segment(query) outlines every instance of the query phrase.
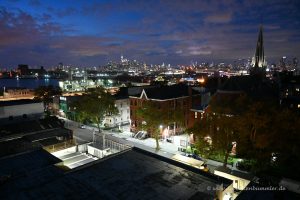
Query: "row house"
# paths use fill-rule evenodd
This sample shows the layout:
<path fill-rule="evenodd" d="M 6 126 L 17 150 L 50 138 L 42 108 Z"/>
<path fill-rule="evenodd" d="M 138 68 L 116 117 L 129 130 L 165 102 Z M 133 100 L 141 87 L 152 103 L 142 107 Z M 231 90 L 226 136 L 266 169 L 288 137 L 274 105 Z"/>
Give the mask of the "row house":
<path fill-rule="evenodd" d="M 185 127 L 180 127 L 175 123 L 170 125 L 168 129 L 170 135 L 180 134 L 184 128 L 190 128 L 201 118 L 201 114 L 205 109 L 204 103 L 208 102 L 210 97 L 209 93 L 202 88 L 197 87 L 193 87 L 181 84 L 177 84 L 179 85 L 153 87 L 149 88 L 144 88 L 139 94 L 129 96 L 130 100 L 130 111 L 131 127 L 131 131 L 136 132 L 141 129 L 142 122 L 137 116 L 137 110 L 142 108 L 144 102 L 149 101 L 157 102 L 156 103 L 159 108 L 163 108 L 167 110 L 171 110 L 178 109 L 182 111 L 184 116 L 183 123 Z"/>

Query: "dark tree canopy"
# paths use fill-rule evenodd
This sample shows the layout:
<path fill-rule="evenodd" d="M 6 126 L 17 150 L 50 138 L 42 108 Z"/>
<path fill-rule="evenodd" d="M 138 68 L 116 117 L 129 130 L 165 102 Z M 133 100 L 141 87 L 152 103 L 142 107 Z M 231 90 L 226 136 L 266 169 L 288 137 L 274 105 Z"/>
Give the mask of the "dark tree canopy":
<path fill-rule="evenodd" d="M 87 90 L 80 101 L 78 101 L 73 104 L 73 109 L 77 111 L 78 113 L 78 117 L 81 119 L 88 119 L 92 121 L 93 123 L 97 124 L 98 129 L 100 130 L 100 126 L 106 116 L 111 115 L 117 114 L 118 112 L 117 108 L 115 106 L 115 102 L 111 94 L 106 91 L 103 87 L 95 87 L 97 88 Z"/>
<path fill-rule="evenodd" d="M 59 87 L 55 87 L 51 85 L 47 86 L 41 86 L 35 89 L 34 92 L 35 98 L 42 100 L 44 103 L 44 108 L 46 111 L 48 106 L 52 101 L 54 96 L 59 95 L 63 94 L 62 93 L 61 89 Z"/>
<path fill-rule="evenodd" d="M 184 115 L 181 109 L 172 109 L 165 107 L 159 106 L 161 105 L 157 102 L 151 101 L 145 101 L 141 107 L 142 108 L 138 109 L 137 114 L 139 121 L 144 122 L 144 127 L 153 135 L 156 140 L 156 149 L 159 149 L 159 140 L 161 133 L 160 126 L 166 127 L 167 126 L 175 122 L 182 126 L 184 125 Z"/>
<path fill-rule="evenodd" d="M 300 172 L 298 167 L 300 162 L 299 152 L 300 136 L 299 132 L 300 128 L 300 119 L 299 114 L 291 110 L 279 107 L 280 106 L 267 101 L 253 101 L 243 94 L 236 98 L 230 99 L 220 99 L 213 97 L 210 103 L 210 108 L 206 118 L 196 125 L 190 130 L 197 136 L 198 140 L 202 140 L 209 134 L 212 139 L 211 151 L 216 150 L 223 150 L 225 153 L 225 163 L 226 161 L 226 150 L 231 149 L 226 146 L 235 140 L 237 143 L 237 156 L 249 160 L 254 160 L 252 170 L 257 173 L 265 171 L 275 170 L 278 174 L 290 176 L 288 172 Z M 205 144 L 201 141 L 198 148 L 205 148 Z M 204 150 L 199 149 L 201 153 Z"/>

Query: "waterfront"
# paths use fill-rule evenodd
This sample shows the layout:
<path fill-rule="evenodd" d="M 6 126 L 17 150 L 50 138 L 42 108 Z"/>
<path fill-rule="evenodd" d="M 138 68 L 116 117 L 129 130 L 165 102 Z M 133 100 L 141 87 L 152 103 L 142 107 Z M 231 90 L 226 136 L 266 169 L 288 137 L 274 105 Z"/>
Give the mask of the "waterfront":
<path fill-rule="evenodd" d="M 0 79 L 0 88 L 6 87 L 7 88 L 11 88 L 18 87 L 23 88 L 34 89 L 40 86 L 49 86 L 47 85 L 59 86 L 59 80 L 57 79 Z"/>

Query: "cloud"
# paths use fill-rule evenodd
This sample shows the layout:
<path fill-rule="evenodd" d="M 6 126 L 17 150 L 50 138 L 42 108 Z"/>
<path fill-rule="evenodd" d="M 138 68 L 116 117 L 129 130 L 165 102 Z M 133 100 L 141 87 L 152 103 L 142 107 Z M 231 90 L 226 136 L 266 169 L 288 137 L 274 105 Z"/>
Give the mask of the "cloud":
<path fill-rule="evenodd" d="M 222 23 L 229 23 L 232 19 L 232 14 L 230 13 L 219 13 L 215 14 L 212 14 L 205 17 L 204 20 L 205 23 L 217 23 L 215 24 Z"/>
<path fill-rule="evenodd" d="M 41 4 L 42 3 L 38 0 L 30 0 L 29 3 L 29 5 L 34 6 L 40 6 Z"/>
<path fill-rule="evenodd" d="M 250 57 L 254 54 L 259 25 L 263 14 L 265 45 L 267 59 L 282 55 L 299 56 L 300 41 L 299 32 L 300 15 L 297 1 L 275 0 L 271 2 L 265 1 L 239 1 L 229 0 L 207 1 L 191 0 L 187 2 L 178 0 L 170 1 L 90 1 L 86 2 L 76 1 L 71 5 L 64 5 L 43 1 L 32 13 L 32 8 L 18 8 L 0 3 L 0 57 L 1 65 L 8 63 L 17 64 L 27 62 L 35 64 L 51 65 L 60 62 L 82 65 L 100 65 L 111 59 L 118 59 L 121 54 L 130 59 L 145 61 L 149 63 L 163 63 L 179 64 L 189 63 L 191 59 L 195 61 L 230 60 Z"/>
<path fill-rule="evenodd" d="M 277 30 L 281 28 L 279 25 L 275 25 L 269 24 L 271 25 L 265 25 L 263 26 L 265 30 L 272 30 L 270 31 L 274 30 Z"/>
<path fill-rule="evenodd" d="M 213 53 L 211 51 L 203 50 L 193 50 L 195 51 L 190 51 L 189 54 L 192 55 L 209 55 Z"/>

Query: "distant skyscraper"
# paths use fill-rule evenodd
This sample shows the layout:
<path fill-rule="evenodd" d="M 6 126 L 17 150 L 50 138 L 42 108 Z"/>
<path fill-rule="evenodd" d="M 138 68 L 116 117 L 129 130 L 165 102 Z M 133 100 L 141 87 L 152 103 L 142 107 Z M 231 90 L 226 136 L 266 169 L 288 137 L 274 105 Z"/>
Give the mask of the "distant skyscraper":
<path fill-rule="evenodd" d="M 258 74 L 256 73 L 262 74 L 260 73 L 265 72 L 266 64 L 264 52 L 263 34 L 263 29 L 261 25 L 260 28 L 257 42 L 255 54 L 252 60 L 252 65 L 251 74 Z"/>

